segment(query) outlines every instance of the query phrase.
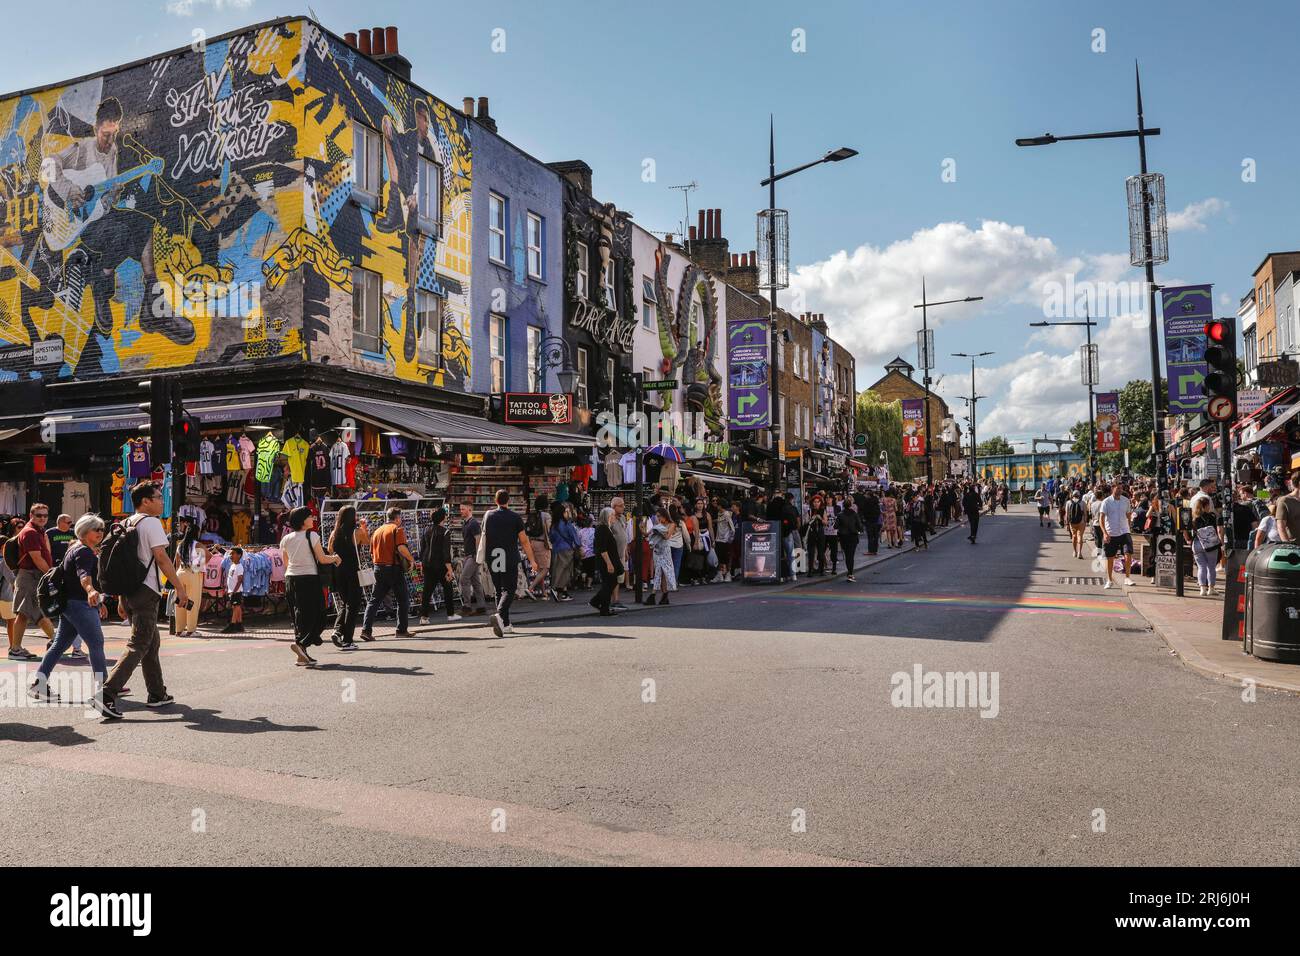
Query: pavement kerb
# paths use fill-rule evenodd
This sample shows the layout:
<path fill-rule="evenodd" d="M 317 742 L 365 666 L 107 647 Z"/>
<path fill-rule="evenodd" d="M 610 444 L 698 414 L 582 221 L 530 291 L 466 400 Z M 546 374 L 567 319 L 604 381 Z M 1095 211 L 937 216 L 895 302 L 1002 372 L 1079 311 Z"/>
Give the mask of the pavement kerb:
<path fill-rule="evenodd" d="M 1129 594 L 1128 600 L 1135 610 L 1161 638 L 1186 666 L 1206 676 L 1228 680 L 1240 685 L 1244 681 L 1249 679 L 1259 686 L 1300 696 L 1300 668 L 1283 664 L 1276 666 L 1293 667 L 1296 675 L 1289 680 L 1274 679 L 1267 676 L 1226 667 L 1210 660 L 1192 644 L 1191 638 L 1179 633 L 1178 629 L 1166 624 L 1157 623 L 1142 606 L 1142 595 Z M 1272 664 L 1249 656 L 1242 655 L 1257 664 Z"/>
<path fill-rule="evenodd" d="M 411 634 L 424 634 L 455 630 L 491 628 L 491 614 L 460 621 L 426 625 L 409 625 Z M 847 577 L 847 570 L 834 575 L 807 577 L 798 581 L 776 586 L 770 586 L 752 590 L 746 593 L 762 594 L 783 593 L 815 585 L 821 585 Z M 573 612 L 534 618 L 521 618 L 514 622 L 519 627 L 600 616 L 595 610 L 581 610 L 575 606 Z M 854 571 L 860 571 L 916 550 L 912 547 L 904 547 L 874 556 L 871 560 L 857 565 Z M 686 603 L 668 605 L 668 609 L 701 606 L 731 600 L 739 592 L 727 591 L 708 599 Z M 659 610 L 662 606 L 657 604 L 649 606 L 633 604 L 625 611 L 620 611 L 619 616 L 624 617 L 631 613 Z M 952 524 L 937 529 L 928 539 L 933 540 L 963 525 Z"/>

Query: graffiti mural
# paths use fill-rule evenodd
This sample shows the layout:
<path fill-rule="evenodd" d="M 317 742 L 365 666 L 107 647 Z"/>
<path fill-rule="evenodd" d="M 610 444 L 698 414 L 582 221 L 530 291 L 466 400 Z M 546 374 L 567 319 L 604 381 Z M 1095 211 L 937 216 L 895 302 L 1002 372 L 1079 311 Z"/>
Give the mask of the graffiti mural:
<path fill-rule="evenodd" d="M 221 365 L 294 355 L 460 388 L 468 381 L 469 182 L 470 154 L 466 119 L 304 20 L 286 20 L 62 87 L 43 89 L 0 100 L 0 381 L 30 378 L 80 378 L 164 368 Z M 373 129 L 382 148 L 373 169 L 380 188 L 372 198 L 353 200 L 355 122 Z M 378 277 L 364 286 L 379 297 L 373 350 L 355 347 L 353 272 L 359 268 Z M 431 216 L 418 209 L 419 180 L 429 169 L 440 179 L 440 209 Z"/>
<path fill-rule="evenodd" d="M 672 254 L 660 247 L 656 252 L 656 291 L 659 339 L 663 354 L 661 372 L 665 377 L 674 376 L 679 368 L 685 389 L 685 402 L 688 410 L 703 415 L 709 434 L 719 440 L 725 436 L 722 376 L 717 367 L 718 337 L 718 303 L 711 278 L 687 259 L 676 296 L 670 291 L 669 278 Z"/>

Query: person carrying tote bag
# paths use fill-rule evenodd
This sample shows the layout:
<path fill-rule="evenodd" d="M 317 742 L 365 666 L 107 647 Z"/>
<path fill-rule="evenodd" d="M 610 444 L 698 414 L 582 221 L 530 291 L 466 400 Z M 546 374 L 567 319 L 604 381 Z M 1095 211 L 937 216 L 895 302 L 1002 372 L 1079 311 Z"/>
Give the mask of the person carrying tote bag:
<path fill-rule="evenodd" d="M 325 603 L 321 570 L 328 565 L 331 569 L 341 563 L 341 557 L 324 552 L 319 534 L 314 532 L 315 516 L 304 506 L 290 512 L 289 523 L 290 531 L 281 542 L 280 548 L 286 563 L 285 579 L 286 597 L 292 613 L 295 637 L 292 647 L 299 666 L 311 666 L 317 662 L 307 653 L 307 648 L 322 644 L 321 634 L 325 625 Z"/>

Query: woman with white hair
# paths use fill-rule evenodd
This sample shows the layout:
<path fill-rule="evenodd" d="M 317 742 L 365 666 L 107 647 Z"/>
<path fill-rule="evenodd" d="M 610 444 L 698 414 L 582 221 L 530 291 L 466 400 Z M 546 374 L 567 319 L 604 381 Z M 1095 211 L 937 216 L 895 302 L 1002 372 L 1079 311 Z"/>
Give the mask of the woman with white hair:
<path fill-rule="evenodd" d="M 29 693 L 36 700 L 54 700 L 48 689 L 48 678 L 56 662 L 77 637 L 83 640 L 88 649 L 92 670 L 97 686 L 102 685 L 107 673 L 103 633 L 100 621 L 107 617 L 107 609 L 97 583 L 99 549 L 105 533 L 105 522 L 96 515 L 88 514 L 78 519 L 74 527 L 76 543 L 69 547 L 61 563 L 63 580 L 63 598 L 65 602 L 53 642 L 44 655 Z"/>
<path fill-rule="evenodd" d="M 598 571 L 600 576 L 600 587 L 597 593 L 589 603 L 598 610 L 601 616 L 613 616 L 611 601 L 614 589 L 624 572 L 620 548 L 613 529 L 614 509 L 606 506 L 600 513 L 595 535 L 594 548 Z"/>

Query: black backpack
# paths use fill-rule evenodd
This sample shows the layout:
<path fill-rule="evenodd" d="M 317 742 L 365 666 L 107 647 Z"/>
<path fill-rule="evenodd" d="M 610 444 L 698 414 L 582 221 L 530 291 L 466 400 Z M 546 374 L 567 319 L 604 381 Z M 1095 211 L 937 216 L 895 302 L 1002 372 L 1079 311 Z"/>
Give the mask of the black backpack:
<path fill-rule="evenodd" d="M 45 617 L 54 618 L 60 615 L 67 605 L 65 563 L 61 561 L 44 574 L 38 582 L 37 591 L 37 601 Z"/>
<path fill-rule="evenodd" d="M 19 545 L 18 536 L 15 535 L 4 541 L 2 550 L 4 563 L 9 570 L 15 572 L 18 570 L 21 553 Z"/>
<path fill-rule="evenodd" d="M 104 539 L 100 554 L 100 588 L 104 593 L 122 597 L 131 595 L 143 585 L 154 564 L 152 555 L 147 565 L 141 562 L 138 555 L 139 539 L 138 527 L 140 520 L 129 521 L 114 527 Z"/>
<path fill-rule="evenodd" d="M 527 537 L 531 539 L 540 539 L 545 537 L 544 527 L 540 511 L 533 510 L 529 513 L 525 522 L 525 532 Z"/>
<path fill-rule="evenodd" d="M 1082 522 L 1084 518 L 1084 512 L 1081 502 L 1072 499 L 1068 506 L 1067 513 L 1070 524 L 1078 524 Z"/>

